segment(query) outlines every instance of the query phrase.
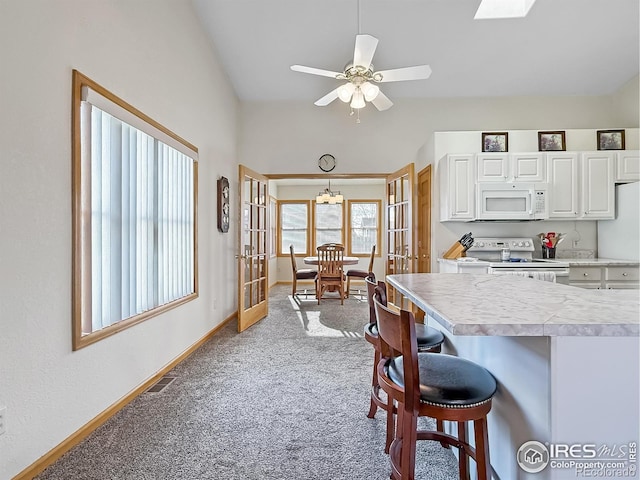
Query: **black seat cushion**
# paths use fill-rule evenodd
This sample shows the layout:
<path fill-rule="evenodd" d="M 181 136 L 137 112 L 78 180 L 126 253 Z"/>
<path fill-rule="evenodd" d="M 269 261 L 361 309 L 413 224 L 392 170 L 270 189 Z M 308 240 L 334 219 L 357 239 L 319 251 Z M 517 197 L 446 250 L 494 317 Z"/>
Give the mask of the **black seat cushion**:
<path fill-rule="evenodd" d="M 418 363 L 420 382 L 420 393 L 421 401 L 438 405 L 464 407 L 487 401 L 495 394 L 497 387 L 496 381 L 488 370 L 468 360 L 451 355 L 432 353 L 418 353 Z M 401 356 L 387 361 L 386 372 L 390 379 L 399 386 L 404 388 L 403 360 Z"/>
<path fill-rule="evenodd" d="M 415 323 L 416 330 L 416 334 L 418 346 L 418 350 L 427 350 L 442 344 L 444 340 L 444 335 L 439 330 L 420 323 Z M 365 325 L 365 332 L 374 337 L 378 336 L 378 329 L 376 323 L 369 323 Z"/>
<path fill-rule="evenodd" d="M 362 278 L 366 278 L 369 274 L 370 272 L 362 270 L 352 269 L 351 269 L 346 272 L 347 277 L 348 276 L 352 276 Z"/>
<path fill-rule="evenodd" d="M 365 325 L 364 329 L 365 335 L 368 334 L 373 337 L 377 337 L 378 335 L 378 331 L 377 324 L 375 323 L 369 323 Z"/>
<path fill-rule="evenodd" d="M 315 278 L 317 274 L 317 270 L 307 269 L 301 269 L 296 271 L 296 278 L 299 279 L 311 279 Z"/>
<path fill-rule="evenodd" d="M 415 327 L 418 346 L 418 351 L 432 348 L 442 344 L 444 340 L 444 335 L 438 330 L 434 328 L 420 323 L 416 323 Z"/>

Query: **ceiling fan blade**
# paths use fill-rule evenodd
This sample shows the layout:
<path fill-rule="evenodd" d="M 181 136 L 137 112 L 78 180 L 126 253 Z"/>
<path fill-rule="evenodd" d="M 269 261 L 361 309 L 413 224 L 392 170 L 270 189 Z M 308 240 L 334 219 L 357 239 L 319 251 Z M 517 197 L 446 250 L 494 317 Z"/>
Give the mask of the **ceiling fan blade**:
<path fill-rule="evenodd" d="M 368 70 L 371 63 L 378 43 L 378 39 L 368 34 L 360 34 L 356 36 L 356 40 L 354 54 L 353 66 L 361 66 Z"/>
<path fill-rule="evenodd" d="M 393 106 L 393 102 L 380 91 L 378 94 L 371 102 L 379 111 L 383 111 L 386 110 L 392 106 Z"/>
<path fill-rule="evenodd" d="M 421 66 L 416 66 L 380 71 L 374 73 L 374 78 L 378 75 L 382 76 L 381 82 L 388 82 L 401 81 L 427 79 L 431 75 L 432 71 L 429 65 L 419 65 Z"/>
<path fill-rule="evenodd" d="M 315 102 L 313 103 L 317 106 L 326 106 L 333 101 L 338 98 L 338 91 L 339 87 L 330 92 L 326 95 Z"/>
<path fill-rule="evenodd" d="M 293 65 L 289 68 L 294 71 L 311 74 L 315 75 L 319 75 L 334 78 L 338 78 L 343 73 L 325 70 L 316 68 L 299 65 Z"/>

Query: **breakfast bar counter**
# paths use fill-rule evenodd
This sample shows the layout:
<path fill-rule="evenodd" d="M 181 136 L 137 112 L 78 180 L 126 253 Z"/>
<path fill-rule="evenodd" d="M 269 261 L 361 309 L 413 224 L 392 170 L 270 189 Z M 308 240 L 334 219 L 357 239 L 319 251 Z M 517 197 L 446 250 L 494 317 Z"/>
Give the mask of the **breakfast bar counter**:
<path fill-rule="evenodd" d="M 636 290 L 588 290 L 515 276 L 476 274 L 442 274 L 405 274 L 388 276 L 387 281 L 413 303 L 433 318 L 448 331 L 455 335 L 546 336 L 640 336 L 640 293 Z"/>
<path fill-rule="evenodd" d="M 489 438 L 492 465 L 499 479 L 557 480 L 587 476 L 577 470 L 577 463 L 588 459 L 581 446 L 594 444 L 605 460 L 618 461 L 637 471 L 637 460 L 630 459 L 629 450 L 638 447 L 640 432 L 640 293 L 636 290 L 589 290 L 510 275 L 440 274 L 403 274 L 386 276 L 387 283 L 426 313 L 425 321 L 445 334 L 444 352 L 472 360 L 488 369 L 498 381 L 498 389 L 489 418 Z M 565 458 L 554 450 L 546 467 L 538 473 L 526 473 L 516 462 L 517 450 L 527 441 L 536 441 L 543 445 L 574 445 L 575 456 Z"/>

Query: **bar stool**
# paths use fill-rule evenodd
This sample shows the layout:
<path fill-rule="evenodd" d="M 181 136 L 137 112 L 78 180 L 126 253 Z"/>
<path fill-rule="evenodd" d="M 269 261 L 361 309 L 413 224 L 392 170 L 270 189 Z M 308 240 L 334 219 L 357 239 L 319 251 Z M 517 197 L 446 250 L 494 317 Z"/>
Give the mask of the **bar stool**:
<path fill-rule="evenodd" d="M 491 480 L 491 472 L 487 428 L 487 418 L 497 386 L 495 379 L 486 369 L 470 361 L 450 355 L 418 352 L 414 317 L 411 312 L 402 310 L 398 314 L 382 304 L 380 295 L 376 289 L 374 301 L 382 359 L 378 362 L 377 371 L 380 385 L 390 398 L 397 402 L 397 425 L 396 434 L 390 448 L 391 478 L 395 480 L 414 480 L 417 440 L 433 440 L 459 448 L 459 469 L 460 479 L 469 480 L 468 457 L 473 458 L 476 462 L 478 480 Z M 427 416 L 443 421 L 457 421 L 458 431 L 457 437 L 438 431 L 417 430 L 417 420 L 419 416 Z M 475 449 L 470 445 L 467 438 L 467 422 L 473 422 Z"/>
<path fill-rule="evenodd" d="M 394 416 L 396 412 L 393 405 L 393 401 L 389 401 L 380 397 L 380 385 L 378 381 L 377 365 L 381 357 L 380 343 L 376 321 L 376 316 L 373 299 L 376 291 L 381 301 L 386 307 L 387 303 L 386 292 L 386 283 L 382 281 L 376 282 L 375 275 L 371 272 L 365 279 L 367 287 L 369 310 L 369 323 L 365 325 L 364 332 L 365 339 L 374 346 L 374 357 L 370 403 L 370 407 L 367 417 L 373 419 L 379 408 L 387 412 L 387 427 L 385 447 L 385 453 L 388 453 L 394 434 Z M 444 335 L 436 329 L 417 322 L 415 326 L 419 351 L 425 351 L 437 353 L 441 351 L 441 346 L 444 340 Z M 437 426 L 439 431 L 443 431 L 443 423 L 438 421 Z"/>

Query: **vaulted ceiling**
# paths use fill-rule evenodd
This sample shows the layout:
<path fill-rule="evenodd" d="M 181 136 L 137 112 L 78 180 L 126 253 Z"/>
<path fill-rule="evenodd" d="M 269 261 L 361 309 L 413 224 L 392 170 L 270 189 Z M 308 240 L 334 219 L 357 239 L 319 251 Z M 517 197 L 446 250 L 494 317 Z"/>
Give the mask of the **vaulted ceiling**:
<path fill-rule="evenodd" d="M 376 71 L 428 63 L 434 71 L 428 80 L 384 84 L 384 91 L 390 99 L 404 98 L 486 96 L 520 96 L 600 95 L 613 93 L 639 72 L 640 45 L 639 0 L 537 0 L 526 18 L 499 20 L 473 20 L 480 0 L 360 0 L 358 14 L 358 0 L 192 0 L 198 15 L 240 99 L 244 101 L 306 101 L 312 103 L 339 85 L 337 80 L 290 71 L 290 65 L 299 64 L 340 72 L 353 56 L 356 33 L 367 33 L 380 39 L 373 61 Z"/>

